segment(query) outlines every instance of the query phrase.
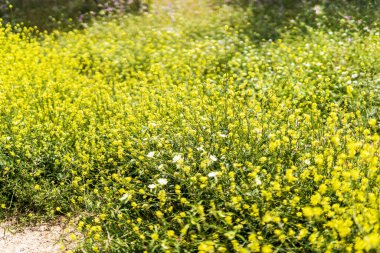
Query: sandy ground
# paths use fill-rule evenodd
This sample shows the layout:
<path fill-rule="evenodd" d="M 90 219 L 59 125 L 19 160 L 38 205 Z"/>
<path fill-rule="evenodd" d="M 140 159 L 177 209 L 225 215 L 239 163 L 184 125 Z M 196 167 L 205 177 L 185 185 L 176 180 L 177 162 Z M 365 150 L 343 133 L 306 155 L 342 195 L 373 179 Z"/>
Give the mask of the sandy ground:
<path fill-rule="evenodd" d="M 31 227 L 17 228 L 10 222 L 0 223 L 0 253 L 53 253 L 64 252 L 76 245 L 70 238 L 71 230 L 62 225 L 56 224 L 43 224 Z"/>

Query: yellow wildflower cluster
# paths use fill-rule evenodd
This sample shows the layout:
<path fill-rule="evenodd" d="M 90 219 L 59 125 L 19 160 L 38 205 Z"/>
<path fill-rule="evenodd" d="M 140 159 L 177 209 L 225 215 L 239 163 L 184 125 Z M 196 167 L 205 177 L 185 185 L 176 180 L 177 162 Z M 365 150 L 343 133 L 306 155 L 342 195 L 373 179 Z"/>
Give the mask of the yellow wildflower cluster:
<path fill-rule="evenodd" d="M 361 252 L 380 249 L 379 100 L 378 88 L 380 65 L 380 36 L 376 29 L 360 32 L 353 30 L 332 32 L 304 27 L 308 33 L 301 35 L 295 27 L 283 34 L 281 39 L 256 44 L 241 32 L 249 14 L 226 7 L 215 9 L 203 6 L 197 10 L 194 0 L 192 14 L 174 6 L 142 16 L 98 21 L 85 30 L 48 34 L 17 26 L 0 28 L 0 174 L 0 215 L 16 212 L 24 214 L 80 216 L 77 227 L 84 237 L 82 248 L 87 252 Z"/>

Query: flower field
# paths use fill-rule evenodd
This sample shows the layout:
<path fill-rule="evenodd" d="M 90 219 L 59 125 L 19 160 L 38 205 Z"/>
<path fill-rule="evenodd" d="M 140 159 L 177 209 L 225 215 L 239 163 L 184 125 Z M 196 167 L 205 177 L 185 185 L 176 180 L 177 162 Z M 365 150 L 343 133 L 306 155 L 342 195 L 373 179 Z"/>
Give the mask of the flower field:
<path fill-rule="evenodd" d="M 12 215 L 31 221 L 62 216 L 72 220 L 84 239 L 79 242 L 77 252 L 371 252 L 380 252 L 380 179 L 379 168 L 380 34 L 375 26 L 357 30 L 356 20 L 341 19 L 341 29 L 314 28 L 298 23 L 284 30 L 278 40 L 254 42 L 244 33 L 249 25 L 248 12 L 230 7 L 211 7 L 191 0 L 186 6 L 173 5 L 145 15 L 100 20 L 80 31 L 41 33 L 32 28 L 6 26 L 0 29 L 0 219 L 7 219 Z"/>

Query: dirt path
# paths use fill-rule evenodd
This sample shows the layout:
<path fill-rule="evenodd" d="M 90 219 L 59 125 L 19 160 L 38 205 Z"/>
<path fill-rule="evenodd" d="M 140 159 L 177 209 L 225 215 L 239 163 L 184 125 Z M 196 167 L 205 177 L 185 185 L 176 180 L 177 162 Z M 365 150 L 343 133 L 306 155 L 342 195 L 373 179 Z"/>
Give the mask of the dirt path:
<path fill-rule="evenodd" d="M 70 231 L 61 225 L 53 224 L 55 225 L 46 224 L 18 229 L 16 229 L 10 222 L 0 223 L 0 253 L 55 253 L 67 251 L 68 247 L 73 248 L 75 244 L 70 237 Z"/>

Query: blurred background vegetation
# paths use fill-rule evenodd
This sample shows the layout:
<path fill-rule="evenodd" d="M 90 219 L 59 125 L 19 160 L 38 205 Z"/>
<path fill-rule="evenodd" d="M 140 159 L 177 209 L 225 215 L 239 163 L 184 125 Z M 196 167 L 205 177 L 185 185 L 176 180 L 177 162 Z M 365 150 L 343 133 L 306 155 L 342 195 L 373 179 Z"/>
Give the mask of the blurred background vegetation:
<path fill-rule="evenodd" d="M 327 26 L 332 29 L 340 29 L 342 23 L 348 26 L 354 22 L 356 26 L 363 28 L 370 24 L 377 24 L 380 16 L 379 0 L 207 0 L 212 4 L 216 5 L 227 4 L 246 9 L 250 14 L 250 24 L 247 28 L 246 32 L 254 39 L 276 39 L 284 29 L 288 29 L 295 23 L 303 23 L 309 26 Z M 81 27 L 85 27 L 88 22 L 94 17 L 116 15 L 123 15 L 127 13 L 139 14 L 148 11 L 152 1 L 146 0 L 69 0 L 65 1 L 61 0 L 0 0 L 0 13 L 3 23 L 23 23 L 28 26 L 37 26 L 41 30 L 51 30 L 57 28 L 62 30 Z M 167 3 L 171 1 L 163 1 Z"/>
<path fill-rule="evenodd" d="M 63 29 L 81 26 L 85 25 L 90 19 L 96 16 L 118 15 L 122 15 L 126 13 L 138 13 L 142 11 L 146 11 L 148 1 L 136 0 L 0 0 L 0 13 L 3 23 L 12 23 L 10 24 L 22 23 L 28 26 L 36 26 L 43 30 L 51 30 L 55 28 Z"/>
<path fill-rule="evenodd" d="M 252 10 L 250 33 L 253 38 L 260 39 L 277 39 L 282 31 L 288 30 L 295 25 L 304 24 L 305 26 L 318 27 L 323 27 L 331 30 L 338 29 L 344 29 L 349 25 L 351 29 L 354 26 L 359 29 L 364 29 L 369 25 L 377 25 L 380 17 L 380 7 L 378 0 L 232 0 L 230 1 Z"/>

